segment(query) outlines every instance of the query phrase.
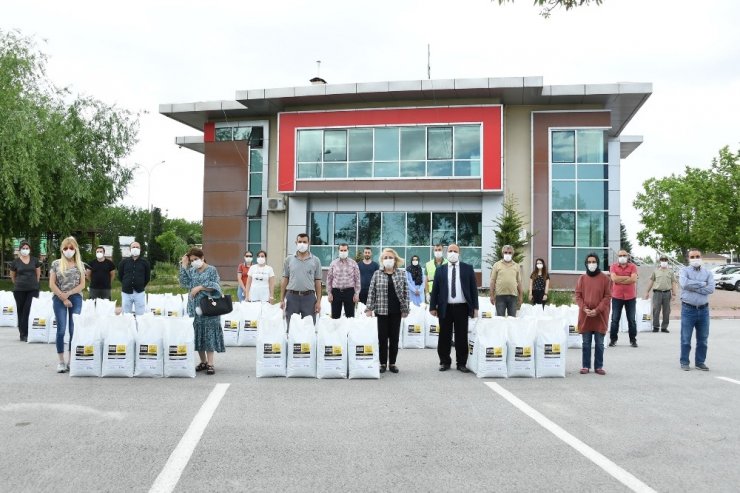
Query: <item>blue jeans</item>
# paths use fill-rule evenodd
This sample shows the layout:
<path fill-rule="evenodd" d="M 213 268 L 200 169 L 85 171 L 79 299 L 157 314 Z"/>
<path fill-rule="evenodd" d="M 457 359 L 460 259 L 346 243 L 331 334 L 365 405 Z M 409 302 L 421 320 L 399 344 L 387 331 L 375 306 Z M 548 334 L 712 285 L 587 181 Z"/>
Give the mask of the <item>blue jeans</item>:
<path fill-rule="evenodd" d="M 53 296 L 53 309 L 55 316 L 57 325 L 56 334 L 56 349 L 58 354 L 64 353 L 64 337 L 68 326 L 69 328 L 69 345 L 70 349 L 74 330 L 73 314 L 81 314 L 83 300 L 81 294 L 73 294 L 67 299 L 72 303 L 72 307 L 68 308 L 64 304 L 57 296 Z"/>
<path fill-rule="evenodd" d="M 246 299 L 245 293 L 241 286 L 238 286 L 237 291 L 237 297 L 239 302 L 245 301 Z"/>
<path fill-rule="evenodd" d="M 604 341 L 605 335 L 597 332 L 584 332 L 582 335 L 582 368 L 591 368 L 590 360 L 591 359 L 592 334 L 595 345 L 594 352 L 594 369 L 598 369 L 603 367 Z"/>
<path fill-rule="evenodd" d="M 696 328 L 696 339 L 695 364 L 699 365 L 705 362 L 707 350 L 707 343 L 709 332 L 709 310 L 708 306 L 699 309 L 682 303 L 681 314 L 681 346 L 680 363 L 683 365 L 689 365 L 689 355 L 691 348 L 692 331 Z"/>
<path fill-rule="evenodd" d="M 636 340 L 636 335 L 637 331 L 636 324 L 636 298 L 628 300 L 612 298 L 612 311 L 610 333 L 610 337 L 611 341 L 617 341 L 618 339 L 619 326 L 623 307 L 625 308 L 626 315 L 628 323 L 628 332 L 630 341 Z"/>
<path fill-rule="evenodd" d="M 140 292 L 133 291 L 133 294 L 121 293 L 122 299 L 122 307 L 123 313 L 135 313 L 137 315 L 144 315 L 146 308 L 146 297 L 145 292 Z M 133 304 L 133 310 L 131 309 Z"/>

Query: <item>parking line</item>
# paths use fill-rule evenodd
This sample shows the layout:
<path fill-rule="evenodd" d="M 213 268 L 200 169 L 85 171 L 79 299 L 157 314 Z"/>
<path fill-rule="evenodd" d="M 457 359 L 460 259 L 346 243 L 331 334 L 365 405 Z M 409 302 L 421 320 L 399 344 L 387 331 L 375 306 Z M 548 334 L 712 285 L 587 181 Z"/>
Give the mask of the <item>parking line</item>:
<path fill-rule="evenodd" d="M 569 433 L 536 410 L 496 383 L 486 382 L 487 386 L 532 419 L 601 468 L 625 486 L 634 492 L 647 493 L 655 493 L 655 490 L 604 456 Z"/>
<path fill-rule="evenodd" d="M 195 448 L 199 442 L 203 433 L 230 384 L 217 384 L 203 404 L 178 444 L 171 454 L 167 462 L 150 489 L 150 493 L 169 493 L 173 491 L 190 459 Z"/>
<path fill-rule="evenodd" d="M 740 381 L 736 380 L 726 377 L 719 376 L 715 378 L 722 380 L 740 385 Z"/>

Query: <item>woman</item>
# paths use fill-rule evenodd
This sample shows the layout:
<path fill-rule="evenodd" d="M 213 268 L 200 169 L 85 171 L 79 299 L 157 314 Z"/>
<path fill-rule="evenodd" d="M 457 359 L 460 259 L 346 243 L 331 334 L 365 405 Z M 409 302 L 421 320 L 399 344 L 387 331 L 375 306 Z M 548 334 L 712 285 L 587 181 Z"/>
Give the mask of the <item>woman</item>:
<path fill-rule="evenodd" d="M 544 304 L 547 302 L 549 290 L 549 284 L 550 280 L 545 261 L 541 258 L 537 258 L 535 262 L 535 267 L 530 276 L 529 288 L 532 304 L 541 304 L 544 308 Z"/>
<path fill-rule="evenodd" d="M 398 269 L 404 262 L 392 248 L 385 248 L 381 255 L 381 262 L 382 270 L 375 271 L 371 280 L 367 298 L 366 315 L 371 317 L 374 312 L 377 317 L 377 326 L 379 342 L 380 372 L 384 373 L 387 367 L 394 373 L 400 372 L 395 364 L 397 358 L 401 319 L 408 315 L 409 309 L 408 289 L 405 275 Z"/>
<path fill-rule="evenodd" d="M 257 254 L 257 265 L 252 266 L 249 270 L 248 274 L 248 278 L 246 283 L 247 301 L 258 302 L 268 302 L 272 303 L 275 283 L 275 275 L 272 267 L 266 265 L 266 251 L 260 250 Z"/>
<path fill-rule="evenodd" d="M 424 287 L 426 283 L 426 277 L 423 272 L 418 256 L 414 255 L 411 259 L 411 264 L 406 269 L 406 275 L 409 292 L 409 296 L 410 302 L 417 306 L 420 306 L 424 299 Z"/>
<path fill-rule="evenodd" d="M 82 306 L 82 297 L 81 293 L 85 287 L 85 272 L 78 245 L 74 237 L 66 237 L 61 244 L 62 257 L 52 263 L 49 273 L 49 286 L 53 294 L 53 309 L 57 323 L 56 340 L 56 348 L 59 360 L 57 367 L 57 373 L 65 373 L 69 368 L 69 356 L 65 357 L 64 337 L 68 326 L 69 328 L 69 345 L 70 349 L 74 331 L 73 314 L 80 314 Z"/>
<path fill-rule="evenodd" d="M 200 355 L 200 364 L 196 366 L 196 372 L 205 370 L 208 375 L 215 375 L 214 358 L 214 352 L 225 352 L 224 339 L 219 316 L 205 316 L 200 313 L 200 300 L 206 297 L 218 298 L 222 296 L 219 276 L 216 268 L 205 263 L 203 250 L 197 248 L 192 248 L 182 257 L 179 276 L 180 284 L 183 288 L 189 289 L 188 303 L 187 308 L 189 316 L 194 318 L 195 349 Z"/>
<path fill-rule="evenodd" d="M 246 286 L 248 279 L 248 273 L 252 264 L 253 256 L 250 251 L 246 251 L 244 255 L 243 262 L 238 265 L 237 274 L 238 289 L 237 294 L 238 301 L 245 301 L 248 293 Z"/>
<path fill-rule="evenodd" d="M 10 267 L 10 278 L 14 285 L 13 292 L 16 304 L 20 341 L 26 342 L 28 335 L 28 321 L 33 297 L 38 299 L 40 286 L 39 281 L 41 273 L 41 263 L 37 258 L 30 256 L 31 248 L 29 243 L 25 240 L 20 242 L 19 257 L 14 259 Z"/>
<path fill-rule="evenodd" d="M 607 374 L 603 368 L 604 337 L 606 333 L 611 300 L 611 281 L 609 276 L 603 274 L 599 268 L 600 258 L 593 252 L 586 256 L 585 264 L 587 268 L 586 273 L 578 278 L 575 292 L 577 304 L 579 308 L 578 323 L 578 329 L 582 336 L 582 367 L 579 373 L 584 374 L 589 373 L 591 364 L 591 347 L 593 338 L 595 346 L 594 355 L 594 368 L 596 373 L 600 375 Z"/>

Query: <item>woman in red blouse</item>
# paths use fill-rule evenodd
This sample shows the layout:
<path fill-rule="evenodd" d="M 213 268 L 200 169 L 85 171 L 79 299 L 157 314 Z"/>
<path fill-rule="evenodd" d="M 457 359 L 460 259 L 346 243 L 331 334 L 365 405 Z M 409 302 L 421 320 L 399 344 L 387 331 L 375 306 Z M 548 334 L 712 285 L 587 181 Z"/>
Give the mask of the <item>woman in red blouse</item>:
<path fill-rule="evenodd" d="M 603 367 L 604 339 L 606 333 L 611 300 L 611 288 L 612 283 L 609 277 L 599 269 L 600 258 L 594 253 L 589 253 L 585 259 L 586 273 L 578 278 L 575 292 L 577 305 L 579 306 L 578 329 L 582 336 L 582 363 L 581 374 L 586 374 L 590 371 L 591 361 L 591 352 L 592 338 L 594 342 L 594 369 L 597 374 L 602 375 L 606 373 Z"/>

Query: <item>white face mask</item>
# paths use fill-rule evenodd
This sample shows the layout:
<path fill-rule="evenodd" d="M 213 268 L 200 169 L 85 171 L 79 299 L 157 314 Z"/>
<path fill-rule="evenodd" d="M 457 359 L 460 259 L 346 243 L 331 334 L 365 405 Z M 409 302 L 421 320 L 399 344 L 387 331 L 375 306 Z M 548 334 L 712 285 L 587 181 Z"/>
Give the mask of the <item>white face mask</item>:
<path fill-rule="evenodd" d="M 296 248 L 299 253 L 305 253 L 308 249 L 308 244 L 306 243 L 297 243 L 297 244 Z"/>
<path fill-rule="evenodd" d="M 395 259 L 383 259 L 383 265 L 385 268 L 390 269 L 394 267 L 395 263 Z"/>
<path fill-rule="evenodd" d="M 26 257 L 24 256 L 28 256 L 30 253 L 30 249 L 25 249 L 25 248 L 20 250 L 20 255 Z"/>
<path fill-rule="evenodd" d="M 447 254 L 447 258 L 448 262 L 453 263 L 454 263 L 458 262 L 459 258 L 459 254 L 456 252 L 448 252 Z"/>
<path fill-rule="evenodd" d="M 264 265 L 266 262 L 266 258 L 264 257 L 258 257 L 257 259 L 257 263 L 260 265 Z"/>
<path fill-rule="evenodd" d="M 691 258 L 690 263 L 691 266 L 696 268 L 701 267 L 702 263 L 702 260 L 700 259 L 692 259 Z"/>
<path fill-rule="evenodd" d="M 662 261 L 661 260 L 660 265 L 663 268 L 667 268 L 668 266 L 668 262 L 666 261 Z"/>
<path fill-rule="evenodd" d="M 253 259 L 253 257 L 249 256 L 245 256 L 244 258 L 245 264 L 251 264 Z"/>
<path fill-rule="evenodd" d="M 596 263 L 589 263 L 588 262 L 587 267 L 590 272 L 592 272 L 596 271 L 598 264 Z"/>
<path fill-rule="evenodd" d="M 541 269 L 545 266 L 541 263 L 537 263 L 536 266 L 539 269 Z"/>
<path fill-rule="evenodd" d="M 443 252 L 441 251 L 434 251 L 434 257 L 437 259 L 441 259 L 443 256 Z"/>
<path fill-rule="evenodd" d="M 199 259 L 196 259 L 191 262 L 191 266 L 196 269 L 200 269 L 203 265 L 203 260 Z"/>
<path fill-rule="evenodd" d="M 100 252 L 96 252 L 96 257 L 98 260 L 102 260 L 104 257 L 104 253 Z"/>
<path fill-rule="evenodd" d="M 626 264 L 627 262 L 627 257 L 625 256 L 619 256 L 618 259 L 618 263 L 622 264 Z"/>
<path fill-rule="evenodd" d="M 504 253 L 503 258 L 505 262 L 510 262 L 512 259 L 512 254 L 505 254 Z"/>
<path fill-rule="evenodd" d="M 73 249 L 69 250 L 64 250 L 63 253 L 66 258 L 69 259 L 73 258 L 75 254 L 75 250 Z"/>
<path fill-rule="evenodd" d="M 135 257 L 138 257 L 140 254 L 140 248 L 133 247 L 132 249 L 131 247 L 131 255 Z"/>
<path fill-rule="evenodd" d="M 346 251 L 340 251 L 339 254 L 339 258 L 342 259 L 347 259 L 348 257 L 348 252 Z"/>
<path fill-rule="evenodd" d="M 419 262 L 418 260 L 413 260 L 412 263 L 412 265 L 417 266 L 418 266 Z"/>

